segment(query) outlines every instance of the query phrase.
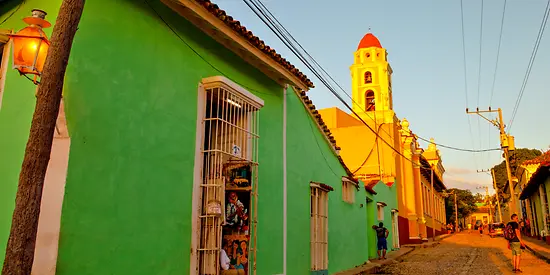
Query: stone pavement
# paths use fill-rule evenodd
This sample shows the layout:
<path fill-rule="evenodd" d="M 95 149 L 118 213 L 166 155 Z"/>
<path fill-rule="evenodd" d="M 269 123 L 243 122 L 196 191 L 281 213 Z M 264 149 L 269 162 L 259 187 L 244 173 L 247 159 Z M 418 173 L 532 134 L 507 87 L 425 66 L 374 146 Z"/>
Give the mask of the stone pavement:
<path fill-rule="evenodd" d="M 376 273 L 381 274 L 408 274 L 437 275 L 441 274 L 448 275 L 456 274 L 461 275 L 480 273 L 485 275 L 490 274 L 513 274 L 511 262 L 511 251 L 507 249 L 507 242 L 503 237 L 491 238 L 487 235 L 469 234 L 467 232 L 453 235 L 441 241 L 440 244 L 432 248 L 422 249 L 416 249 L 409 254 L 401 258 L 400 261 L 384 266 Z M 525 250 L 522 254 L 521 270 L 523 274 L 546 275 L 550 274 L 550 265 Z"/>
<path fill-rule="evenodd" d="M 380 270 L 381 267 L 385 265 L 391 264 L 397 261 L 415 249 L 411 247 L 402 247 L 401 249 L 387 253 L 387 259 L 379 260 L 372 260 L 368 261 L 362 265 L 355 267 L 355 268 L 333 274 L 334 275 L 351 275 L 370 274 L 375 273 Z"/>
<path fill-rule="evenodd" d="M 527 237 L 523 236 L 523 240 L 528 249 L 534 254 L 541 259 L 547 262 L 548 263 L 550 263 L 550 245 L 546 244 L 544 241 L 529 237 Z"/>
<path fill-rule="evenodd" d="M 402 258 L 416 249 L 433 247 L 440 243 L 439 241 L 448 237 L 452 235 L 445 234 L 447 235 L 436 236 L 436 241 L 430 241 L 422 244 L 414 245 L 404 245 L 398 250 L 389 252 L 387 255 L 387 259 L 381 260 L 372 260 L 368 261 L 364 264 L 348 270 L 336 273 L 333 275 L 351 275 L 370 274 L 379 272 L 383 266 L 395 263 L 399 261 Z"/>

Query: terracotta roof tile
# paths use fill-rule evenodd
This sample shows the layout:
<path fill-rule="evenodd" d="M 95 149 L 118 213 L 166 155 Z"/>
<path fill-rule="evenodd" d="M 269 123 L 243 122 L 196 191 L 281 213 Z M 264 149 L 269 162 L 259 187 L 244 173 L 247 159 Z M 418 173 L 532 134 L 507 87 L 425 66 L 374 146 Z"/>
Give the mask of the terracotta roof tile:
<path fill-rule="evenodd" d="M 377 194 L 374 190 L 373 188 L 378 184 L 379 180 L 371 180 L 367 182 L 365 182 L 365 190 L 370 193 L 375 195 Z"/>
<path fill-rule="evenodd" d="M 235 31 L 238 34 L 249 41 L 253 45 L 282 66 L 298 78 L 305 85 L 310 88 L 314 88 L 313 82 L 305 75 L 273 49 L 267 45 L 250 31 L 246 29 L 246 27 L 242 26 L 239 21 L 235 20 L 231 16 L 227 15 L 225 11 L 219 8 L 218 5 L 214 4 L 208 0 L 193 0 L 201 5 L 220 20 Z"/>
<path fill-rule="evenodd" d="M 539 156 L 537 157 L 523 162 L 523 165 L 540 164 L 544 166 L 546 166 L 550 165 L 550 150 Z"/>

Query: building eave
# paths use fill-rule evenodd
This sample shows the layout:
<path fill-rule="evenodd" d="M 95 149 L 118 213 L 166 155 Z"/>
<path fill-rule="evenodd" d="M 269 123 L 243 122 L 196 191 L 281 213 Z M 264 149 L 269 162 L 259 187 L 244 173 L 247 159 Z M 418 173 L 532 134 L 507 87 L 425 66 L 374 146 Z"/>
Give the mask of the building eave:
<path fill-rule="evenodd" d="M 198 28 L 224 46 L 277 82 L 283 85 L 288 84 L 298 87 L 306 91 L 314 86 L 311 80 L 285 59 L 273 49 L 267 45 L 250 31 L 240 24 L 240 22 L 234 19 L 216 5 L 207 0 L 160 0 L 166 5 L 188 20 Z"/>

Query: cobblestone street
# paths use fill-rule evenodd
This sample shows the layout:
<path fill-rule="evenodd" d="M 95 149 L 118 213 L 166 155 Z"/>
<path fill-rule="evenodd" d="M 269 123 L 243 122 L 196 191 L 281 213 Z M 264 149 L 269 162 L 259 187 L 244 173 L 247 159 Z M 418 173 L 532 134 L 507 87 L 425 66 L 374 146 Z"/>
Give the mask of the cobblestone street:
<path fill-rule="evenodd" d="M 404 261 L 386 266 L 377 274 L 420 274 L 424 275 L 437 274 L 513 274 L 511 262 L 511 251 L 507 249 L 506 240 L 501 237 L 491 238 L 487 235 L 480 236 L 472 231 L 472 234 L 464 233 L 458 234 L 442 240 L 440 244 L 432 248 L 417 249 L 402 259 Z M 550 274 L 550 265 L 538 258 L 525 249 L 522 254 L 521 267 L 523 274 Z"/>

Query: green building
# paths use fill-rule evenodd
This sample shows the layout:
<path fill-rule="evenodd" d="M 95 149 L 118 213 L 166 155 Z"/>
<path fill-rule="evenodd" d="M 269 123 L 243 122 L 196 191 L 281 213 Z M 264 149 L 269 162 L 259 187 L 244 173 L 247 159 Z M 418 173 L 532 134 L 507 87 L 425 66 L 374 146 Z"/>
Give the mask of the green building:
<path fill-rule="evenodd" d="M 355 180 L 339 156 L 336 142 L 306 93 L 313 85 L 306 76 L 216 5 L 206 0 L 96 0 L 87 2 L 74 42 L 65 78 L 64 94 L 57 124 L 43 195 L 33 273 L 42 274 L 330 274 L 362 264 L 369 256 L 367 219 L 373 212 L 365 203 L 366 192 L 361 183 Z M 46 19 L 54 23 L 62 0 L 7 0 L 0 3 L 0 37 L 2 52 L 0 89 L 0 264 L 9 235 L 19 174 L 34 108 L 36 85 L 12 68 L 12 44 L 7 35 L 27 26 L 22 20 L 35 8 L 48 12 Z M 227 254 L 235 273 L 221 272 L 219 257 Z M 49 37 L 53 28 L 43 29 Z"/>
<path fill-rule="evenodd" d="M 378 226 L 381 221 L 387 230 L 388 228 L 389 234 L 387 240 L 387 251 L 398 250 L 400 246 L 399 241 L 398 215 L 397 188 L 395 184 L 390 186 L 379 180 L 372 180 L 366 183 L 365 188 L 367 192 L 366 201 L 367 199 L 366 207 L 368 246 L 368 251 L 369 259 L 375 259 L 378 257 L 377 252 L 377 236 L 373 226 Z"/>

